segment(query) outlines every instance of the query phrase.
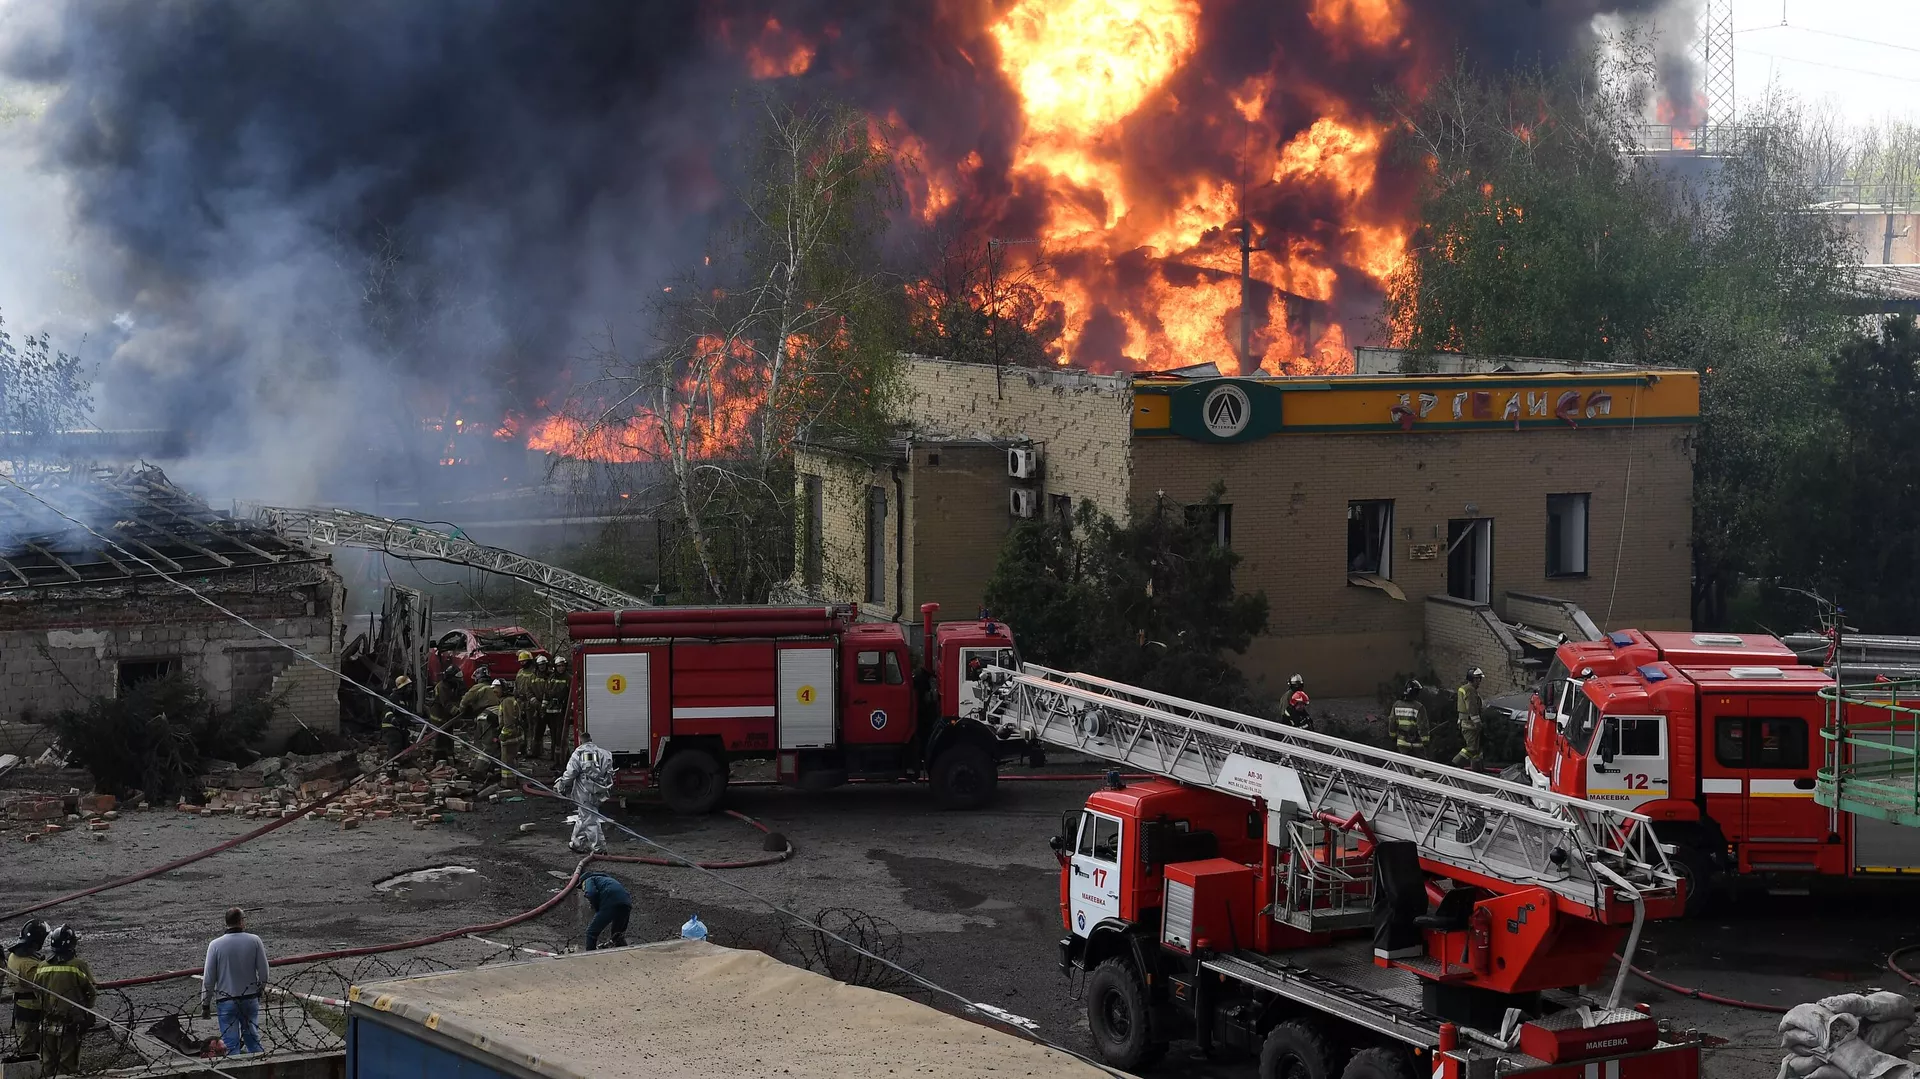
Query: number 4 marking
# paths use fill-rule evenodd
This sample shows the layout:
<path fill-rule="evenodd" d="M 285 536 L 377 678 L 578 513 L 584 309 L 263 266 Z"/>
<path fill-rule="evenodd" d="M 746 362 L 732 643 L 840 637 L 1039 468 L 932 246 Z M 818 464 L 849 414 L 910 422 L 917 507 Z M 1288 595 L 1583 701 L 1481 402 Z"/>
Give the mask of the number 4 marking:
<path fill-rule="evenodd" d="M 1108 874 L 1108 870 L 1104 868 L 1094 868 L 1092 872 L 1093 880 L 1096 887 L 1103 887 L 1106 878 Z"/>

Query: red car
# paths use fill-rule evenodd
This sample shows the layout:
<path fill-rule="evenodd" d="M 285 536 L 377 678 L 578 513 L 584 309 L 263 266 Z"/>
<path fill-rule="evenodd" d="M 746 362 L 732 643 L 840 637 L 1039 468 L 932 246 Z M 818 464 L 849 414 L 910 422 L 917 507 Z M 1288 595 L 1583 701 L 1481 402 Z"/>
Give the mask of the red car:
<path fill-rule="evenodd" d="M 428 676 L 430 681 L 437 681 L 448 662 L 457 664 L 466 683 L 471 686 L 477 666 L 486 666 L 492 678 L 510 680 L 520 669 L 518 653 L 524 650 L 538 655 L 550 655 L 530 631 L 517 626 L 509 627 L 452 630 L 436 641 L 428 657 Z"/>

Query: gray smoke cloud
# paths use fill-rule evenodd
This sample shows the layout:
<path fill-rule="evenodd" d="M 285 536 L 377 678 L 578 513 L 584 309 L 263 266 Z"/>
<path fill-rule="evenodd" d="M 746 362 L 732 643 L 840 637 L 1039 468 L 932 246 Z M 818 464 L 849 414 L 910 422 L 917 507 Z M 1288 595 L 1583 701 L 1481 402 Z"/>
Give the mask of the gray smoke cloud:
<path fill-rule="evenodd" d="M 0 264 L 0 310 L 12 321 L 49 326 L 99 361 L 98 410 L 107 424 L 187 428 L 197 453 L 175 476 L 210 493 L 291 502 L 433 486 L 434 443 L 419 430 L 422 415 L 489 424 L 555 393 L 567 363 L 607 332 L 636 337 L 650 287 L 701 250 L 725 196 L 724 152 L 742 129 L 738 95 L 753 84 L 738 45 L 771 16 L 819 51 L 810 71 L 791 85 L 899 117 L 938 160 L 955 163 L 976 150 L 986 164 L 978 191 L 997 235 L 1021 235 L 1037 208 L 1019 201 L 1005 177 L 1019 118 L 985 32 L 997 8 L 981 0 L 879 5 L 861 0 L 573 0 L 369 0 L 346 7 L 295 0 L 0 0 L 0 100 L 24 103 L 0 123 L 0 218 L 10 253 Z M 1595 14 L 1653 6 L 1592 0 L 1412 0 L 1405 51 L 1363 60 L 1286 44 L 1313 41 L 1304 1 L 1209 0 L 1201 55 L 1188 66 L 1221 87 L 1268 69 L 1313 92 L 1278 101 L 1311 122 L 1314 95 L 1331 90 L 1366 104 L 1409 63 L 1448 64 L 1456 47 L 1491 65 L 1559 57 L 1586 44 Z M 1310 203 L 1263 206 L 1266 227 L 1296 235 L 1328 227 Z M 1168 160 L 1212 160 L 1219 147 L 1185 147 L 1169 132 Z"/>

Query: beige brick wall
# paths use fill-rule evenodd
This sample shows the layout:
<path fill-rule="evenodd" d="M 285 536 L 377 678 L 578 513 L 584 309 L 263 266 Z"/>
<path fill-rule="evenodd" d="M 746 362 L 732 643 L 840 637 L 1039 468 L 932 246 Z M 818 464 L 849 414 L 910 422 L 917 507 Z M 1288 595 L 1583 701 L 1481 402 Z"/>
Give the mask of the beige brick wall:
<path fill-rule="evenodd" d="M 912 446 L 909 491 L 908 579 L 911 584 L 904 617 L 916 619 L 919 604 L 934 601 L 942 606 L 938 617 L 944 620 L 974 618 L 1012 522 L 1007 501 L 1006 448 L 1001 446 L 929 443 Z"/>
<path fill-rule="evenodd" d="M 1028 439 L 1040 445 L 1046 493 L 1070 495 L 1076 504 L 1085 499 L 1119 519 L 1128 511 L 1132 407 L 1131 385 L 1126 377 L 1089 375 L 1081 372 L 1000 368 L 913 357 L 910 363 L 902 420 L 921 434 L 966 439 Z"/>
<path fill-rule="evenodd" d="M 1484 697 L 1514 692 L 1531 679 L 1520 663 L 1525 653 L 1489 605 L 1467 602 L 1444 596 L 1429 596 L 1421 605 L 1424 618 L 1426 668 L 1433 674 L 1441 691 L 1453 691 L 1462 683 L 1468 669 L 1478 666 L 1486 674 L 1481 690 Z"/>
<path fill-rule="evenodd" d="M 1248 671 L 1274 688 L 1296 669 L 1328 695 L 1370 694 L 1382 676 L 1414 669 L 1424 629 L 1423 598 L 1446 590 L 1446 560 L 1413 561 L 1409 545 L 1446 542 L 1449 519 L 1476 516 L 1494 519 L 1492 586 L 1496 604 L 1505 591 L 1539 591 L 1580 603 L 1602 627 L 1676 628 L 1689 625 L 1691 490 L 1690 428 L 1650 427 L 1417 434 L 1276 435 L 1250 444 L 1208 445 L 1177 438 L 1139 438 L 1131 453 L 1133 499 L 1144 502 L 1159 491 L 1178 501 L 1197 501 L 1219 479 L 1233 508 L 1233 546 L 1245 557 L 1238 574 L 1241 589 L 1265 589 L 1272 607 L 1270 634 L 1256 641 L 1244 660 Z M 1395 500 L 1393 578 L 1408 600 L 1346 584 L 1346 503 L 1362 499 Z M 1589 492 L 1589 575 L 1548 579 L 1545 574 L 1546 494 Z M 1616 568 L 1615 554 L 1623 526 L 1628 536 Z"/>
<path fill-rule="evenodd" d="M 1592 620 L 1592 614 L 1573 602 L 1552 597 L 1518 592 L 1507 592 L 1504 598 L 1505 614 L 1508 620 L 1536 628 L 1561 634 L 1572 640 L 1596 640 L 1602 635 Z"/>
<path fill-rule="evenodd" d="M 801 511 L 797 512 L 796 577 L 791 583 L 797 592 L 822 601 L 859 604 L 864 617 L 890 618 L 899 598 L 896 586 L 898 561 L 894 539 L 901 509 L 891 469 L 886 463 L 848 453 L 819 448 L 802 448 L 796 452 L 796 499 Z M 868 499 L 870 487 L 881 487 L 887 498 L 886 541 L 883 545 L 885 594 L 875 603 L 866 601 Z M 808 524 L 805 479 L 815 475 L 822 481 L 822 532 L 821 577 L 816 589 L 805 589 L 803 580 Z M 907 470 L 899 469 L 904 484 Z"/>

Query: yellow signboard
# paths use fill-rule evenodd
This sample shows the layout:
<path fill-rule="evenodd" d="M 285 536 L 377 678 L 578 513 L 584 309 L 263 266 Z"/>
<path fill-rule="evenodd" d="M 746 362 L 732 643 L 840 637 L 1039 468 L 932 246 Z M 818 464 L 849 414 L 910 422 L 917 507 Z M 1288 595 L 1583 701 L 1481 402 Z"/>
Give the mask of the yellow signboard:
<path fill-rule="evenodd" d="M 1134 383 L 1133 431 L 1138 435 L 1186 437 L 1202 441 L 1230 441 L 1297 433 L 1411 433 L 1484 430 L 1569 429 L 1698 423 L 1699 377 L 1692 371 L 1638 371 L 1614 373 L 1536 374 L 1523 373 L 1459 376 L 1358 376 L 1329 378 L 1203 380 L 1171 385 L 1161 379 Z M 1211 424 L 1202 401 L 1193 423 L 1185 419 L 1189 397 L 1198 402 L 1211 388 L 1230 385 L 1245 387 L 1229 402 L 1245 409 L 1232 433 Z"/>

